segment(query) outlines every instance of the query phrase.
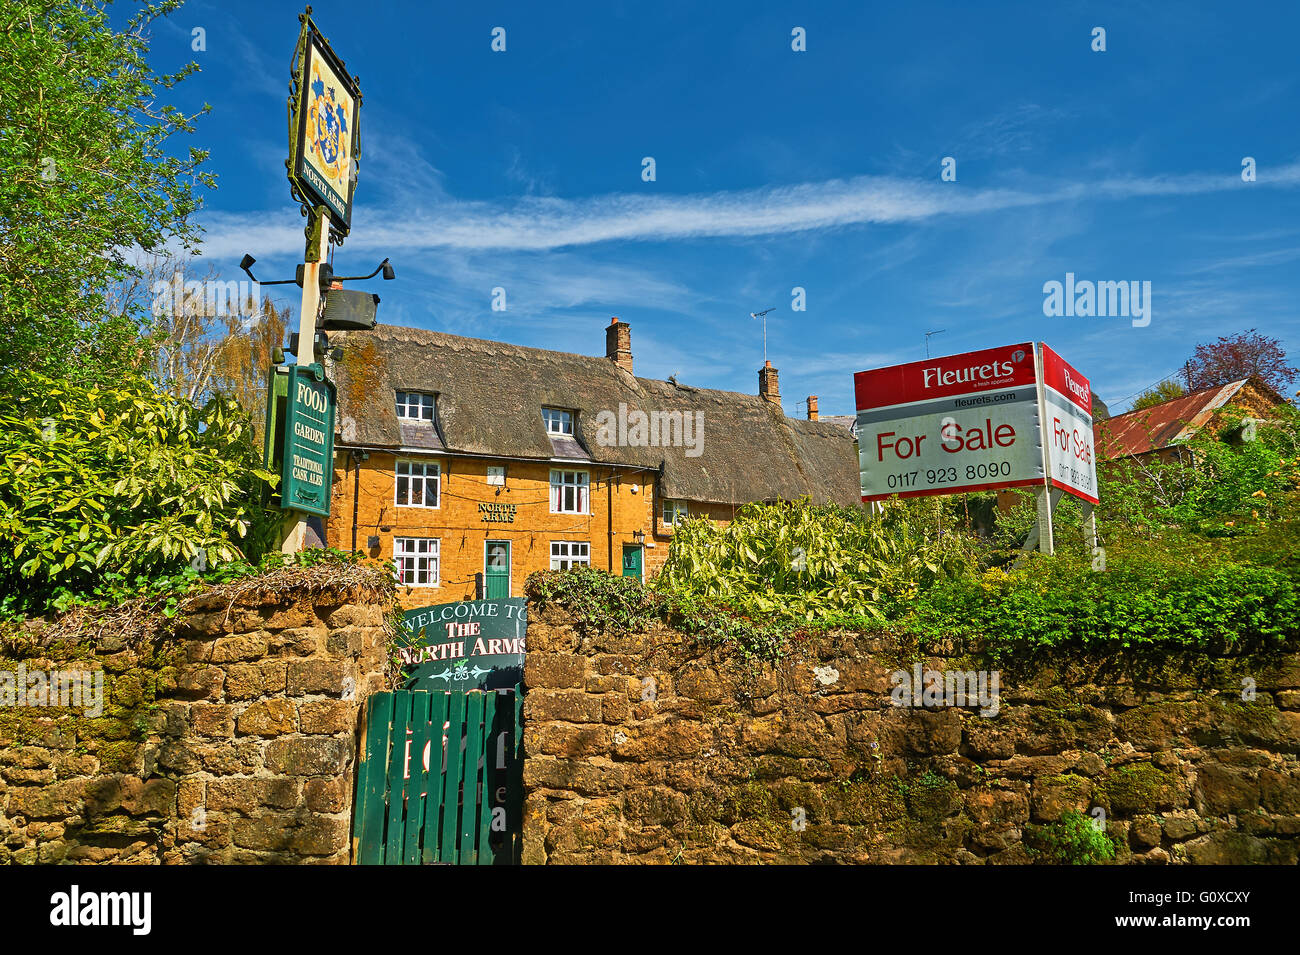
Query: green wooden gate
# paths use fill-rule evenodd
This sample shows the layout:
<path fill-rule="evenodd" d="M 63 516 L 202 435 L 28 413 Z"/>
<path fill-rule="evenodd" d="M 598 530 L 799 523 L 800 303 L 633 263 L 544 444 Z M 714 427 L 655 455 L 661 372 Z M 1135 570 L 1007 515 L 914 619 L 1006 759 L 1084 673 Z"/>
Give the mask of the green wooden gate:
<path fill-rule="evenodd" d="M 360 864 L 518 864 L 522 815 L 522 695 L 516 690 L 433 691 L 405 690 L 372 694 L 367 701 L 363 748 L 358 761 L 353 824 L 353 862 Z"/>

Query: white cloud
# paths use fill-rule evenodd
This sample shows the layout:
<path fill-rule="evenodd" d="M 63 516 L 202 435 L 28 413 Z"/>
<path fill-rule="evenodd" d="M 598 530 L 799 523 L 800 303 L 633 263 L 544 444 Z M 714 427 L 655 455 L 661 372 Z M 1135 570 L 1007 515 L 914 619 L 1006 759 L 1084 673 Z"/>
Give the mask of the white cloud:
<path fill-rule="evenodd" d="M 351 249 L 371 249 L 541 251 L 619 241 L 664 241 L 705 237 L 734 238 L 786 234 L 856 225 L 900 223 L 1083 200 L 1109 200 L 1219 192 L 1236 188 L 1289 187 L 1300 184 L 1300 163 L 1261 172 L 1257 183 L 1248 187 L 1235 172 L 1221 175 L 1192 174 L 1149 177 L 1114 177 L 1035 190 L 1005 188 L 967 189 L 946 184 L 874 176 L 698 195 L 651 195 L 615 194 L 578 199 L 530 196 L 510 201 L 458 201 L 439 193 L 433 207 L 420 208 L 409 202 L 392 208 L 357 207 Z M 253 236 L 264 253 L 294 253 L 301 244 L 300 229 L 266 222 L 266 215 L 208 215 L 207 254 L 228 256 L 248 247 Z"/>

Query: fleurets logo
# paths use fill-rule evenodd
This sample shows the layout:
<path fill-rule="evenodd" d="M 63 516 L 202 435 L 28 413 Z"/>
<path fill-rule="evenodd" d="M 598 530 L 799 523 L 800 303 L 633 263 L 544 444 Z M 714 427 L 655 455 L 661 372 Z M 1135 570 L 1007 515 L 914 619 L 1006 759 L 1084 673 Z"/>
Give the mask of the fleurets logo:
<path fill-rule="evenodd" d="M 1064 380 L 1067 390 L 1076 396 L 1085 407 L 1091 407 L 1090 396 L 1090 389 L 1087 382 L 1079 382 L 1073 379 L 1068 368 L 1063 369 Z"/>
<path fill-rule="evenodd" d="M 925 388 L 972 382 L 976 380 L 988 380 L 1011 375 L 1015 369 L 1010 362 L 996 362 L 978 366 L 962 369 L 945 371 L 939 368 L 926 368 L 923 373 Z"/>
<path fill-rule="evenodd" d="M 68 892 L 56 892 L 51 897 L 50 925 L 58 927 L 100 926 L 128 926 L 134 935 L 148 935 L 151 930 L 151 916 L 152 900 L 150 892 L 82 892 L 77 884 L 73 884 Z"/>
<path fill-rule="evenodd" d="M 1015 372 L 1015 366 L 1025 360 L 1026 354 L 1023 350 L 1018 349 L 1011 354 L 1010 360 L 997 360 L 958 369 L 945 368 L 940 364 L 922 369 L 922 382 L 925 389 L 936 387 L 948 387 L 959 384 L 973 384 L 979 382 L 994 381 L 1012 376 Z"/>

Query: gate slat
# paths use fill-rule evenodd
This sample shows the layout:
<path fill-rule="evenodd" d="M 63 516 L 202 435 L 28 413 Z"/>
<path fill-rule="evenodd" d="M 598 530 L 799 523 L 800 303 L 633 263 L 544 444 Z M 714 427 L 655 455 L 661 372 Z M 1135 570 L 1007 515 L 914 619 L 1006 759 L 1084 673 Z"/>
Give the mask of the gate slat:
<path fill-rule="evenodd" d="M 413 691 L 412 696 L 411 717 L 410 776 L 405 817 L 405 843 L 402 864 L 413 865 L 420 863 L 420 846 L 424 817 L 423 808 L 429 789 L 431 774 L 424 766 L 425 749 L 430 739 L 430 694 L 425 691 Z M 430 745 L 430 767 L 435 780 L 437 769 L 434 756 Z"/>
<path fill-rule="evenodd" d="M 517 687 L 512 691 L 513 707 L 510 738 L 512 744 L 509 748 L 507 778 L 507 836 L 506 845 L 510 851 L 506 857 L 510 864 L 520 864 L 522 852 L 523 797 L 522 786 L 523 744 L 523 703 L 521 690 Z"/>
<path fill-rule="evenodd" d="M 408 744 L 407 731 L 409 723 L 412 695 L 410 691 L 401 690 L 394 693 L 394 711 L 392 721 L 390 756 L 388 766 L 389 784 L 387 826 L 385 840 L 384 861 L 388 864 L 400 864 L 402 860 L 403 842 L 403 815 L 405 807 L 405 798 L 410 780 L 404 779 Z"/>
<path fill-rule="evenodd" d="M 442 830 L 439 845 L 439 861 L 449 863 L 456 862 L 456 842 L 459 825 L 458 815 L 460 786 L 464 767 L 464 754 L 462 750 L 465 716 L 465 693 L 451 690 L 449 701 L 447 756 L 447 770 L 444 776 Z"/>
<path fill-rule="evenodd" d="M 428 795 L 425 803 L 421 862 L 428 864 L 438 860 L 439 854 L 440 813 L 444 789 L 443 780 L 447 762 L 444 726 L 447 720 L 448 694 L 442 690 L 431 693 L 429 737 L 431 742 L 430 768 L 428 778 Z"/>
<path fill-rule="evenodd" d="M 465 776 L 462 791 L 462 803 L 459 856 L 459 864 L 473 864 L 475 860 L 475 843 L 477 832 L 477 815 L 479 808 L 479 784 L 482 774 L 482 769 L 479 764 L 483 751 L 483 691 L 472 691 L 467 694 L 466 743 Z"/>
<path fill-rule="evenodd" d="M 387 761 L 393 698 L 390 693 L 375 693 L 368 698 L 365 749 L 364 757 L 357 769 L 357 788 L 359 804 L 355 814 L 354 857 L 360 865 L 382 864 L 385 791 L 387 780 Z"/>
<path fill-rule="evenodd" d="M 475 862 L 480 865 L 490 865 L 494 859 L 490 843 L 490 832 L 493 813 L 493 793 L 492 784 L 497 776 L 498 748 L 497 744 L 498 736 L 496 721 L 498 694 L 496 690 L 487 690 L 483 694 L 485 704 L 483 722 L 483 769 L 480 775 L 481 783 L 478 799 L 478 848 Z"/>

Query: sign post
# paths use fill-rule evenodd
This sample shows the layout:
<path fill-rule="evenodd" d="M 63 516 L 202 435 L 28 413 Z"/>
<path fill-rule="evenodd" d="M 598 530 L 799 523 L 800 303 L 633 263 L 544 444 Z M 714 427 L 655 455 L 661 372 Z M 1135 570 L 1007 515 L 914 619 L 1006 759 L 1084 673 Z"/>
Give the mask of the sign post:
<path fill-rule="evenodd" d="M 312 249 L 312 239 L 309 235 L 299 317 L 299 363 L 314 361 L 315 325 L 320 303 L 319 273 L 321 264 L 328 252 L 328 226 L 325 221 L 324 206 L 318 206 L 311 216 L 309 231 L 315 231 L 316 247 Z M 282 552 L 288 554 L 303 550 L 307 521 L 288 493 L 288 488 L 282 484 L 281 500 L 286 511 L 286 524 L 283 530 Z M 333 407 L 331 401 L 329 435 L 331 450 L 333 437 Z M 328 516 L 328 486 L 327 482 L 324 514 Z M 285 442 L 292 438 L 292 430 L 285 430 Z M 327 463 L 328 471 L 332 472 L 332 453 Z M 284 458 L 289 459 L 289 449 L 286 443 Z"/>
<path fill-rule="evenodd" d="M 322 298 L 321 279 L 331 240 L 340 244 L 349 232 L 360 151 L 359 125 L 361 96 L 358 77 L 348 75 L 344 64 L 312 22 L 310 5 L 299 18 L 301 26 L 293 63 L 289 102 L 289 158 L 286 163 L 292 194 L 299 202 L 307 223 L 298 332 L 297 367 L 317 368 L 315 352 L 316 326 Z M 321 463 L 323 470 L 323 499 L 309 482 L 290 478 L 292 456 L 288 443 L 284 446 L 286 484 L 282 486 L 281 501 L 286 513 L 281 551 L 291 554 L 303 548 L 306 528 L 304 512 L 328 516 L 330 480 L 332 476 L 333 393 L 322 372 L 290 378 L 289 405 L 291 414 L 299 397 L 306 401 L 328 390 L 328 456 Z M 301 460 L 316 459 L 304 446 L 294 446 Z M 284 430 L 285 442 L 296 440 L 291 421 Z M 300 421 L 306 429 L 314 427 L 305 415 Z"/>
<path fill-rule="evenodd" d="M 1082 501 L 1085 534 L 1091 554 L 1097 554 L 1097 542 L 1094 506 L 1099 503 L 1091 409 L 1092 395 L 1089 381 L 1044 343 L 1040 343 L 1038 350 L 1040 400 L 1044 433 L 1044 456 L 1046 479 L 1044 491 L 1048 504 L 1045 522 L 1040 508 L 1040 551 L 1054 553 L 1052 512 L 1064 492 L 1077 497 Z"/>

